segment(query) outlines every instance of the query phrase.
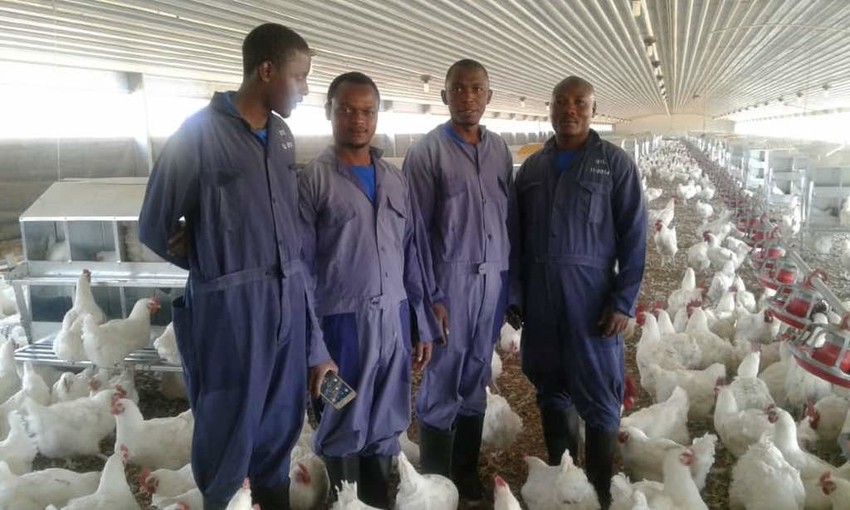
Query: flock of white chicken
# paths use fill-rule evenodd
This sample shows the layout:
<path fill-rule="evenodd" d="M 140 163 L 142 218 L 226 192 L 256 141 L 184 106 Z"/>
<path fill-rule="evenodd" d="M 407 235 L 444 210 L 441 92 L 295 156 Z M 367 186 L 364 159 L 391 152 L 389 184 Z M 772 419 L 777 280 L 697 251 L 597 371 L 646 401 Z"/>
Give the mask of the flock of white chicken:
<path fill-rule="evenodd" d="M 675 190 L 662 209 L 650 209 L 650 224 L 655 224 L 654 246 L 664 265 L 677 261 L 676 207 L 688 206 L 702 223 L 698 230 L 703 240 L 685 248 L 687 262 L 680 286 L 662 303 L 640 307 L 641 334 L 635 351 L 641 385 L 651 396 L 655 404 L 623 417 L 619 437 L 624 474 L 615 475 L 612 492 L 615 508 L 691 509 L 708 508 L 700 494 L 714 460 L 717 441 L 736 458 L 729 490 L 729 506 L 734 509 L 850 509 L 850 463 L 837 468 L 806 450 L 818 446 L 838 451 L 837 440 L 842 433 L 850 433 L 850 393 L 808 373 L 797 364 L 779 338 L 787 327 L 765 311 L 771 290 L 763 291 L 757 300 L 738 274 L 750 251 L 743 232 L 737 230 L 733 212 L 724 208 L 716 213 L 709 202 L 717 190 L 703 168 L 717 169 L 704 159 L 695 160 L 682 144 L 665 145 L 642 166 L 645 192 L 650 205 L 665 193 L 645 184 L 649 180 Z M 691 439 L 688 423 L 712 423 L 714 433 Z M 833 313 L 814 313 L 812 321 L 837 324 L 841 318 Z M 784 215 L 790 217 L 789 228 L 794 227 L 793 210 Z"/>
<path fill-rule="evenodd" d="M 701 495 L 720 444 L 737 459 L 728 492 L 731 509 L 850 509 L 850 465 L 836 467 L 806 451 L 817 444 L 835 443 L 842 433 L 850 432 L 850 395 L 800 369 L 778 339 L 785 327 L 765 312 L 767 293 L 757 299 L 738 274 L 750 250 L 730 210 L 712 205 L 716 190 L 701 161 L 695 161 L 681 144 L 667 144 L 642 164 L 644 190 L 650 207 L 651 238 L 664 266 L 687 262 L 680 286 L 662 302 L 639 307 L 640 334 L 635 353 L 641 385 L 656 403 L 624 415 L 618 437 L 623 471 L 612 479 L 613 509 L 707 509 Z M 75 374 L 14 361 L 15 348 L 27 342 L 20 328 L 2 317 L 16 318 L 10 289 L 0 281 L 0 438 L 0 509 L 139 509 L 124 468 L 128 463 L 145 469 L 137 484 L 151 495 L 153 508 L 191 510 L 203 508 L 189 463 L 193 420 L 190 410 L 173 417 L 145 420 L 139 409 L 133 371 L 121 368 L 125 356 L 138 349 L 153 346 L 168 363 L 181 364 L 172 327 L 151 342 L 150 316 L 159 309 L 155 299 L 140 299 L 127 319 L 108 320 L 91 293 L 91 273 L 81 273 L 72 305 L 53 344 L 56 356 L 69 362 L 90 361 L 97 366 Z M 527 456 L 528 477 L 520 492 L 528 510 L 599 509 L 598 497 L 581 468 L 565 453 L 560 466 L 549 466 L 539 458 Z M 396 461 L 400 481 L 394 506 L 400 510 L 454 510 L 458 504 L 458 491 L 447 478 L 417 473 L 418 447 L 404 433 L 400 439 L 402 451 Z M 510 449 L 523 429 L 523 421 L 497 389 L 503 355 L 516 356 L 520 350 L 520 333 L 505 325 L 492 360 L 493 380 L 488 394 L 483 436 L 485 456 Z M 325 508 L 330 489 L 323 462 L 312 450 L 312 430 L 305 416 L 305 425 L 292 457 L 291 507 L 296 510 Z M 676 228 L 676 208 L 689 207 L 701 221 L 701 240 L 679 252 Z M 496 510 L 519 510 L 520 504 L 502 477 L 495 477 L 494 500 Z M 343 484 L 332 508 L 349 510 L 369 508 L 357 499 L 355 485 Z M 99 456 L 107 461 L 102 472 L 79 473 L 73 470 L 78 456 Z M 31 471 L 36 455 L 66 460 L 68 469 L 53 468 Z M 234 495 L 231 509 L 251 508 L 248 484 Z M 688 423 L 711 422 L 714 432 L 691 438 Z M 835 323 L 840 319 L 832 314 L 816 314 L 815 321 Z M 105 456 L 100 445 L 115 438 Z M 651 208 L 661 198 L 664 207 Z"/>

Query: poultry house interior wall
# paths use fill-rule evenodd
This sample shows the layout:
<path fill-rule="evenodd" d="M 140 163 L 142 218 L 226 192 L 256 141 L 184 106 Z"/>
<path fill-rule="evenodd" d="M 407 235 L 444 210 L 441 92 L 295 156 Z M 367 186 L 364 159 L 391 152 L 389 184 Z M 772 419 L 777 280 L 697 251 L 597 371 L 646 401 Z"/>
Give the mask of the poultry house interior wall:
<path fill-rule="evenodd" d="M 691 131 L 702 131 L 728 133 L 734 132 L 734 122 L 725 120 L 713 120 L 709 117 L 705 117 L 701 115 L 683 114 L 674 114 L 669 116 L 665 115 L 654 115 L 632 119 L 625 123 L 618 123 L 614 125 L 614 133 L 618 135 L 651 132 L 657 135 L 674 135 L 685 136 Z"/>

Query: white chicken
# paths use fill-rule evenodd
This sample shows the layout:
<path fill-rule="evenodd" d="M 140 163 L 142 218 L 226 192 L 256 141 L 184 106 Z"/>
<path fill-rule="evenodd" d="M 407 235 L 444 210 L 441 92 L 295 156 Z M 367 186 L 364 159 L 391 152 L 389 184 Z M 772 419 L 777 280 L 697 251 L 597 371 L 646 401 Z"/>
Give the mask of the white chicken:
<path fill-rule="evenodd" d="M 71 362 L 75 362 L 88 359 L 84 350 L 82 337 L 83 331 L 83 319 L 87 314 L 92 316 L 92 321 L 96 324 L 103 324 L 106 320 L 106 316 L 95 300 L 91 290 L 91 272 L 85 268 L 78 279 L 72 308 L 64 315 L 61 328 L 54 339 L 52 346 L 54 353 L 59 359 Z"/>
<path fill-rule="evenodd" d="M 708 508 L 702 500 L 696 485 L 691 477 L 690 468 L 695 461 L 695 456 L 690 449 L 679 450 L 673 449 L 667 452 L 663 462 L 664 484 L 652 481 L 641 481 L 630 485 L 624 476 L 618 475 L 612 479 L 612 510 L 635 508 L 623 505 L 634 505 L 636 492 L 644 493 L 647 503 L 646 507 L 656 510 L 707 510 Z M 640 502 L 641 498 L 636 499 Z"/>
<path fill-rule="evenodd" d="M 823 494 L 827 495 L 831 501 L 833 510 L 850 510 L 850 481 L 840 478 L 832 477 L 830 473 L 824 473 L 819 480 L 819 484 Z"/>
<path fill-rule="evenodd" d="M 641 336 L 636 349 L 636 359 L 642 386 L 654 394 L 656 385 L 654 377 L 654 371 L 650 368 L 657 365 L 668 369 L 684 368 L 682 357 L 675 347 L 671 342 L 663 341 L 660 332 L 660 324 L 652 314 L 645 313 Z M 659 314 L 659 318 L 664 317 L 669 324 L 669 317 L 663 309 Z M 672 336 L 668 334 L 666 338 Z"/>
<path fill-rule="evenodd" d="M 736 402 L 739 409 L 765 409 L 775 403 L 765 382 L 758 378 L 758 373 L 760 358 L 760 352 L 752 352 L 747 354 L 739 366 L 738 365 L 737 375 L 729 386 L 735 397 Z"/>
<path fill-rule="evenodd" d="M 649 203 L 661 197 L 663 190 L 659 188 L 649 187 L 645 189 L 645 203 Z"/>
<path fill-rule="evenodd" d="M 514 329 L 511 325 L 506 322 L 501 328 L 500 332 L 499 347 L 501 351 L 509 354 L 516 355 L 520 352 L 521 344 L 521 329 L 519 330 Z"/>
<path fill-rule="evenodd" d="M 672 221 L 674 219 L 676 198 L 671 198 L 663 208 L 659 210 L 648 210 L 648 223 L 654 225 L 656 221 L 661 221 L 664 226 L 669 225 Z"/>
<path fill-rule="evenodd" d="M 512 445 L 523 428 L 522 419 L 510 406 L 506 399 L 500 395 L 493 394 L 487 387 L 487 406 L 485 411 L 482 438 L 482 446 L 489 449 L 498 451 L 507 449 Z"/>
<path fill-rule="evenodd" d="M 701 301 L 703 293 L 703 289 L 696 287 L 696 279 L 694 269 L 689 267 L 685 271 L 679 288 L 673 291 L 668 298 L 668 302 L 667 313 L 675 316 L 679 309 L 686 308 L 690 304 L 694 302 Z"/>
<path fill-rule="evenodd" d="M 805 416 L 798 425 L 798 437 L 805 437 L 812 441 L 818 440 L 834 444 L 840 434 L 850 408 L 850 402 L 843 397 L 831 393 L 814 403 L 809 402 L 806 407 Z"/>
<path fill-rule="evenodd" d="M 177 497 L 186 493 L 196 487 L 191 464 L 187 464 L 178 470 L 164 469 L 159 469 L 152 471 L 149 469 L 144 469 L 139 478 L 139 484 L 140 488 L 150 495 L 154 506 L 159 507 L 168 506 L 164 504 L 166 498 Z"/>
<path fill-rule="evenodd" d="M 14 358 L 15 346 L 14 342 L 10 340 L 4 340 L 0 346 L 0 403 L 4 402 L 21 389 L 21 379 L 18 373 Z"/>
<path fill-rule="evenodd" d="M 114 390 L 106 390 L 88 398 L 83 398 L 68 402 L 60 402 L 48 407 L 30 399 L 26 400 L 27 415 L 25 419 L 29 431 L 40 453 L 50 458 L 67 458 L 79 455 L 100 455 L 100 441 L 115 429 L 115 420 L 110 411 L 112 398 L 118 393 Z"/>
<path fill-rule="evenodd" d="M 721 387 L 719 391 L 714 413 L 714 424 L 715 430 L 726 448 L 736 457 L 742 456 L 750 445 L 756 443 L 765 432 L 772 431 L 774 427 L 769 418 L 769 410 L 748 409 L 740 410 L 737 405 L 733 391 L 728 387 Z"/>
<path fill-rule="evenodd" d="M 167 497 L 161 497 L 157 504 L 153 504 L 157 508 L 165 510 L 203 510 L 203 496 L 199 489 L 195 487 L 175 496 Z"/>
<path fill-rule="evenodd" d="M 13 411 L 8 415 L 9 432 L 8 436 L 2 441 L 0 441 L 0 460 L 6 463 L 10 471 L 15 474 L 21 475 L 32 471 L 32 464 L 37 452 L 36 446 L 31 440 L 25 430 L 23 419 L 19 412 Z"/>
<path fill-rule="evenodd" d="M 63 507 L 70 499 L 90 494 L 95 491 L 99 483 L 100 473 L 96 472 L 80 473 L 64 469 L 50 468 L 37 471 L 18 476 L 10 472 L 8 467 L 4 462 L 0 462 L 0 508 L 11 510 L 43 510 L 51 505 Z"/>
<path fill-rule="evenodd" d="M 694 207 L 698 217 L 702 222 L 706 222 L 710 217 L 714 215 L 714 209 L 712 205 L 701 200 L 697 200 Z"/>
<path fill-rule="evenodd" d="M 144 298 L 137 301 L 127 319 L 115 319 L 99 325 L 90 314 L 84 316 L 83 329 L 83 344 L 87 357 L 96 365 L 100 367 L 111 367 L 122 362 L 127 355 L 136 350 L 150 345 L 150 315 L 159 309 L 159 301 L 153 298 Z"/>
<path fill-rule="evenodd" d="M 99 485 L 93 494 L 72 499 L 62 510 L 130 510 L 141 509 L 127 483 L 122 458 L 116 453 L 108 458 L 101 475 Z"/>
<path fill-rule="evenodd" d="M 729 488 L 729 505 L 734 510 L 802 510 L 805 500 L 805 489 L 799 472 L 785 460 L 778 448 L 772 442 L 768 434 L 764 434 L 756 443 L 752 444 L 733 467 L 731 484 Z"/>
<path fill-rule="evenodd" d="M 773 342 L 779 333 L 781 325 L 766 308 L 764 308 L 754 313 L 749 313 L 745 311 L 738 311 L 738 316 L 735 328 L 735 342 L 743 342 L 765 344 Z"/>
<path fill-rule="evenodd" d="M 159 356 L 168 363 L 175 365 L 182 366 L 182 360 L 177 345 L 176 336 L 173 327 L 173 323 L 169 323 L 162 334 L 154 340 L 153 346 L 156 349 Z"/>
<path fill-rule="evenodd" d="M 495 384 L 498 379 L 501 375 L 503 370 L 503 362 L 498 352 L 494 348 L 491 360 L 491 376 L 490 383 Z"/>
<path fill-rule="evenodd" d="M 693 419 L 700 419 L 710 416 L 710 412 L 714 402 L 714 389 L 717 384 L 725 382 L 726 367 L 720 363 L 716 363 L 703 370 L 694 370 L 680 369 L 666 370 L 656 365 L 649 368 L 655 383 L 655 389 L 654 398 L 660 402 L 672 394 L 676 388 L 681 388 L 687 395 L 689 404 L 687 412 L 687 416 Z"/>
<path fill-rule="evenodd" d="M 23 366 L 23 373 L 21 389 L 2 404 L 0 404 L 0 436 L 5 436 L 9 431 L 7 420 L 10 413 L 17 410 L 23 410 L 27 398 L 31 399 L 38 403 L 46 405 L 50 402 L 50 389 L 39 374 L 35 370 L 31 362 L 25 362 Z"/>
<path fill-rule="evenodd" d="M 696 340 L 699 346 L 701 352 L 702 368 L 714 363 L 721 363 L 725 365 L 730 373 L 737 365 L 734 355 L 734 346 L 729 342 L 721 338 L 710 330 L 708 326 L 708 318 L 705 311 L 700 308 L 695 308 L 692 313 L 687 324 L 685 332 Z"/>
<path fill-rule="evenodd" d="M 498 474 L 494 478 L 494 510 L 521 510 L 520 504 L 516 497 L 512 493 L 510 488 L 506 482 Z"/>
<path fill-rule="evenodd" d="M 712 303 L 716 303 L 727 290 L 733 285 L 735 278 L 735 267 L 733 261 L 726 261 L 723 265 L 720 271 L 717 272 L 712 276 L 706 296 Z"/>
<path fill-rule="evenodd" d="M 651 439 L 639 429 L 632 427 L 619 430 L 618 438 L 623 464 L 631 479 L 663 481 L 663 460 L 668 450 L 673 449 L 685 450 L 685 446 L 664 438 Z M 707 475 L 714 462 L 717 437 L 711 434 L 707 434 L 694 440 L 690 448 L 695 454 L 695 461 L 691 466 L 691 471 L 695 482 L 699 490 L 704 488 Z"/>
<path fill-rule="evenodd" d="M 249 479 L 247 477 L 243 482 L 242 486 L 238 489 L 229 502 L 225 510 L 251 510 L 255 508 L 252 503 L 252 496 Z"/>
<path fill-rule="evenodd" d="M 689 434 L 687 428 L 687 419 L 689 403 L 687 394 L 683 388 L 676 388 L 666 401 L 641 409 L 629 415 L 621 418 L 621 427 L 625 428 L 631 426 L 641 429 L 649 438 L 666 438 L 681 444 L 689 443 Z"/>
<path fill-rule="evenodd" d="M 65 402 L 88 396 L 90 391 L 89 384 L 89 372 L 84 371 L 77 374 L 70 372 L 64 372 L 53 386 L 50 397 L 50 403 Z"/>
<path fill-rule="evenodd" d="M 540 459 L 532 456 L 526 456 L 525 460 L 528 466 L 528 477 L 521 490 L 521 495 L 529 510 L 561 510 L 570 509 L 591 510 L 600 509 L 600 504 L 595 490 L 588 480 L 584 471 L 574 465 L 569 451 L 565 451 L 562 456 L 560 466 L 550 466 Z"/>
<path fill-rule="evenodd" d="M 350 483 L 346 481 L 342 481 L 341 486 L 338 490 L 338 497 L 331 507 L 331 510 L 380 510 L 378 509 L 367 505 L 358 499 L 357 492 L 357 483 Z"/>
<path fill-rule="evenodd" d="M 661 266 L 673 263 L 678 249 L 676 228 L 664 225 L 659 219 L 655 224 L 655 228 L 656 232 L 654 236 L 655 247 L 661 258 Z"/>
<path fill-rule="evenodd" d="M 420 449 L 419 445 L 410 440 L 409 436 L 406 430 L 399 435 L 399 441 L 401 449 L 405 454 L 408 459 L 413 465 L 418 466 L 420 463 Z"/>
<path fill-rule="evenodd" d="M 832 234 L 822 234 L 814 237 L 811 243 L 811 246 L 815 253 L 819 255 L 826 256 L 830 255 L 832 248 L 834 239 Z"/>
<path fill-rule="evenodd" d="M 810 400 L 818 401 L 832 393 L 832 385 L 827 381 L 807 371 L 801 367 L 792 359 L 785 366 L 785 408 L 801 411 Z"/>
<path fill-rule="evenodd" d="M 291 510 L 314 510 L 326 508 L 326 503 L 329 492 L 330 483 L 324 461 L 310 450 L 296 445 L 292 452 L 290 470 L 290 487 L 289 492 L 290 506 Z"/>
<path fill-rule="evenodd" d="M 111 402 L 111 411 L 116 421 L 116 434 L 115 451 L 120 453 L 125 463 L 130 462 L 156 469 L 160 468 L 177 469 L 189 463 L 194 425 L 194 420 L 190 409 L 174 417 L 145 420 L 135 403 L 128 399 L 120 399 L 115 396 Z"/>
<path fill-rule="evenodd" d="M 707 241 L 703 241 L 691 245 L 687 250 L 687 262 L 690 267 L 699 272 L 702 273 L 706 272 L 711 266 L 711 262 L 708 256 L 708 251 L 709 245 Z"/>
<path fill-rule="evenodd" d="M 398 457 L 397 461 L 400 478 L 396 500 L 396 508 L 400 510 L 456 510 L 459 499 L 457 488 L 449 479 L 440 475 L 432 474 L 423 475 L 418 473 L 402 452 Z"/>

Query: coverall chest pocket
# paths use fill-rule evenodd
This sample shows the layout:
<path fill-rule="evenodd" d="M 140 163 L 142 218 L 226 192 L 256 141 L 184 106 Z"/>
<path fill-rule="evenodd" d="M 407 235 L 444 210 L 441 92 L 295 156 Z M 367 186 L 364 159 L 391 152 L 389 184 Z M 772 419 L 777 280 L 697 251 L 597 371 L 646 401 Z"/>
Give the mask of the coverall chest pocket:
<path fill-rule="evenodd" d="M 356 216 L 356 211 L 351 207 L 346 204 L 335 204 L 329 206 L 321 215 L 318 222 L 321 228 L 332 228 L 339 227 L 351 220 Z"/>
<path fill-rule="evenodd" d="M 213 175 L 214 188 L 217 196 L 219 205 L 218 212 L 220 218 L 225 229 L 230 230 L 236 229 L 242 224 L 244 211 L 244 198 L 247 193 L 245 188 L 247 185 L 244 173 L 237 168 L 229 167 L 217 169 Z"/>
<path fill-rule="evenodd" d="M 389 195 L 387 198 L 388 209 L 386 214 L 392 228 L 392 233 L 394 244 L 398 247 L 402 246 L 402 242 L 406 229 L 407 214 L 403 198 L 395 195 Z"/>
<path fill-rule="evenodd" d="M 583 181 L 579 181 L 574 203 L 578 217 L 586 219 L 587 222 L 593 224 L 600 224 L 605 218 L 607 213 L 610 209 L 610 186 L 600 182 Z"/>
<path fill-rule="evenodd" d="M 443 182 L 444 198 L 448 200 L 461 196 L 467 189 L 466 179 L 462 176 L 457 174 L 448 174 L 444 173 L 442 177 Z"/>

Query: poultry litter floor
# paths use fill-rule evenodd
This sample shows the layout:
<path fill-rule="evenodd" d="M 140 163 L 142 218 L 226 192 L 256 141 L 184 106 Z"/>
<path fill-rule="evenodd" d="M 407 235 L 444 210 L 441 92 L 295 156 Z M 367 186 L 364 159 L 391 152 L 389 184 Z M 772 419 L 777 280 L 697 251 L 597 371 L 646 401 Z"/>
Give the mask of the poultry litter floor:
<path fill-rule="evenodd" d="M 524 428 L 510 451 L 496 452 L 482 452 L 480 466 L 486 489 L 492 491 L 494 474 L 501 475 L 521 501 L 520 490 L 528 475 L 524 455 L 544 456 L 545 452 L 533 388 L 522 374 L 518 359 L 503 354 L 503 373 L 497 384 L 501 393 L 523 420 Z M 700 222 L 692 206 L 695 201 L 677 206 L 675 216 L 679 250 L 672 264 L 662 266 L 653 241 L 653 229 L 648 229 L 647 270 L 640 298 L 641 302 L 649 303 L 665 299 L 679 286 L 683 272 L 687 266 L 686 251 L 689 246 L 701 240 Z M 138 373 L 137 380 L 141 410 L 146 419 L 176 415 L 188 408 L 185 400 L 168 400 L 161 394 L 156 373 Z M 728 494 L 734 458 L 718 440 L 715 460 L 702 495 L 710 509 L 728 509 Z M 104 461 L 96 457 L 79 457 L 68 462 L 60 459 L 48 459 L 39 455 L 32 468 L 66 467 L 79 471 L 102 470 Z M 648 205 L 653 209 L 661 208 L 675 193 L 676 184 L 649 177 L 648 186 L 663 189 L 663 195 Z M 142 508 L 151 508 L 149 496 L 139 489 L 138 479 L 142 469 L 132 465 L 127 467 L 127 478 Z M 627 351 L 626 370 L 638 377 L 634 351 L 641 332 L 638 327 L 626 341 Z M 836 465 L 844 461 L 835 445 L 819 445 L 815 453 Z M 844 297 L 850 294 L 844 287 L 850 288 L 850 280 L 835 288 L 841 273 L 840 268 L 827 267 L 837 295 Z M 689 422 L 691 438 L 714 430 L 711 420 Z M 760 289 L 751 270 L 745 264 L 739 272 L 750 290 L 759 296 Z M 815 259 L 810 251 L 804 249 L 804 255 L 812 266 L 821 267 L 829 260 L 824 257 Z M 102 454 L 111 455 L 114 442 L 114 435 L 102 442 Z M 637 404 L 638 409 L 652 404 L 648 393 L 641 391 Z M 710 202 L 718 214 L 722 209 L 721 200 L 717 196 Z M 418 435 L 414 419 L 409 436 L 416 442 Z M 414 392 L 418 384 L 418 376 L 414 382 Z M 698 276 L 698 281 L 710 276 Z"/>

